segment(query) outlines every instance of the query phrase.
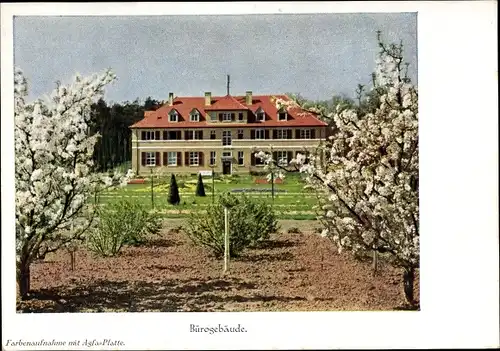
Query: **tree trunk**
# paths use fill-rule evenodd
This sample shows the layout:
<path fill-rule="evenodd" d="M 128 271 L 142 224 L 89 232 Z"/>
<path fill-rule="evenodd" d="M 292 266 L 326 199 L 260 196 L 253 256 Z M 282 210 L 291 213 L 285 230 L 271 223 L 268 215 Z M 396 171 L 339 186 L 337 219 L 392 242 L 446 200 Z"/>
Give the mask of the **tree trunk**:
<path fill-rule="evenodd" d="M 414 297 L 414 282 L 415 272 L 413 267 L 406 267 L 405 269 L 404 267 L 403 278 L 404 292 L 407 302 L 413 305 L 415 304 Z"/>
<path fill-rule="evenodd" d="M 29 263 L 21 262 L 19 271 L 18 278 L 19 293 L 21 297 L 24 301 L 27 297 L 30 290 L 30 265 Z"/>

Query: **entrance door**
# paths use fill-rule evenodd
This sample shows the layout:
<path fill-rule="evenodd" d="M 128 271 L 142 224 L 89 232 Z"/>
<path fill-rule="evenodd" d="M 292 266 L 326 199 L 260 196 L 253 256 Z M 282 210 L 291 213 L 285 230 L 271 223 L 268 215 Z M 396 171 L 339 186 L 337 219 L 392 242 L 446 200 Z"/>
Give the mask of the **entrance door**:
<path fill-rule="evenodd" d="M 231 174 L 231 162 L 229 161 L 223 161 L 222 170 L 224 175 L 229 174 Z"/>

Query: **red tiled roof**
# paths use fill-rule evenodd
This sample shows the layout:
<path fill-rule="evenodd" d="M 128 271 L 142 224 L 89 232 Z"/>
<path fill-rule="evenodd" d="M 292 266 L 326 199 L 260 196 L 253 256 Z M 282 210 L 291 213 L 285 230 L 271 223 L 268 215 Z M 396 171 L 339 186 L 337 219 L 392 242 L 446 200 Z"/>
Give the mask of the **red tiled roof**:
<path fill-rule="evenodd" d="M 215 128 L 240 127 L 302 127 L 327 126 L 327 123 L 320 121 L 314 113 L 306 112 L 299 108 L 290 108 L 287 110 L 288 116 L 288 121 L 277 121 L 277 114 L 278 110 L 272 100 L 273 97 L 289 101 L 290 99 L 285 95 L 254 95 L 252 98 L 252 105 L 246 105 L 246 96 L 236 96 L 212 97 L 211 106 L 205 106 L 205 97 L 176 97 L 173 102 L 173 107 L 167 104 L 154 111 L 146 111 L 144 118 L 129 128 Z M 249 110 L 255 113 L 261 106 L 266 114 L 266 120 L 261 122 L 254 119 L 253 115 L 249 116 L 248 123 L 211 123 L 206 121 L 208 117 L 207 112 L 214 110 Z M 200 113 L 200 122 L 191 122 L 188 117 L 193 109 L 197 109 Z M 174 109 L 179 113 L 178 122 L 169 122 L 169 113 Z"/>

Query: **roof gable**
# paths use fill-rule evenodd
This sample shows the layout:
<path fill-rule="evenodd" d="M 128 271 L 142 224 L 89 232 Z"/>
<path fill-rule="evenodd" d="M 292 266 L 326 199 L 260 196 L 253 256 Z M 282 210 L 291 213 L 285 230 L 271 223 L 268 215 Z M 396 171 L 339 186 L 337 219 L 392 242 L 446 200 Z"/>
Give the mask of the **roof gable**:
<path fill-rule="evenodd" d="M 231 95 L 227 95 L 225 96 L 220 98 L 216 98 L 214 103 L 209 106 L 205 106 L 205 110 L 209 111 L 214 110 L 248 110 L 248 107 L 239 102 L 239 101 L 232 96 Z"/>

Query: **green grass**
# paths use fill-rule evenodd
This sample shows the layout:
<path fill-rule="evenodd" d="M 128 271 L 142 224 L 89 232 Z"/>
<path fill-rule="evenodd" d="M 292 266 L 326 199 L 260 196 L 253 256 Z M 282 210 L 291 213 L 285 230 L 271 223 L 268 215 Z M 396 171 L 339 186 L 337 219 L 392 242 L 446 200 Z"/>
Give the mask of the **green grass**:
<path fill-rule="evenodd" d="M 181 200 L 181 204 L 177 206 L 170 205 L 167 201 L 170 178 L 153 179 L 153 193 L 154 209 L 160 211 L 159 215 L 166 218 L 184 218 L 192 212 L 204 213 L 212 203 L 212 180 L 209 176 L 203 179 L 207 197 L 195 197 L 195 192 L 197 180 L 197 176 L 176 176 Z M 245 193 L 251 197 L 261 199 L 274 206 L 279 219 L 309 220 L 317 218 L 312 207 L 317 203 L 314 193 L 304 190 L 304 184 L 301 180 L 301 175 L 292 173 L 287 175 L 283 184 L 275 184 L 275 190 L 286 190 L 286 192 L 276 192 L 273 200 L 271 193 Z M 130 184 L 123 188 L 105 192 L 99 196 L 98 204 L 106 204 L 125 199 L 140 203 L 153 209 L 151 198 L 151 180 L 146 178 L 146 184 Z M 240 175 L 238 176 L 222 177 L 215 179 L 215 197 L 224 192 L 229 192 L 233 189 L 242 188 L 264 188 L 271 189 L 271 184 L 255 184 L 255 178 L 265 178 L 261 176 Z M 237 196 L 241 193 L 231 193 Z"/>

